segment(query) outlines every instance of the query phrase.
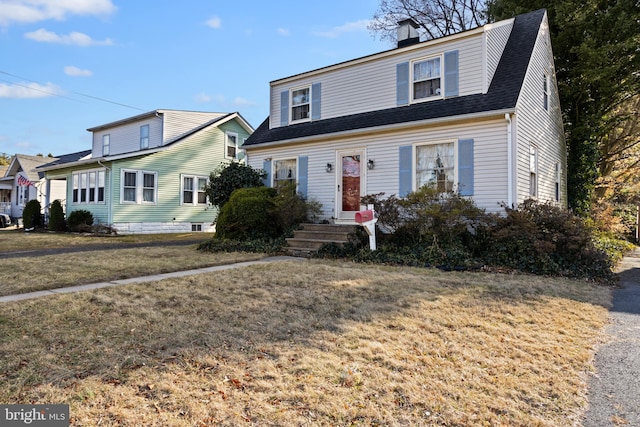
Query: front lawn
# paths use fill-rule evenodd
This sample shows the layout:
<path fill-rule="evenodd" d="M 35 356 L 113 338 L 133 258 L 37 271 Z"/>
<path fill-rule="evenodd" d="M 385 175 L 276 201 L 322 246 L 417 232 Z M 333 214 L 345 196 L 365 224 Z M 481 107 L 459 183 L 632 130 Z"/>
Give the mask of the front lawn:
<path fill-rule="evenodd" d="M 325 261 L 283 262 L 156 282 L 0 304 L 0 403 L 70 403 L 72 425 L 181 426 L 239 425 L 426 425 L 557 426 L 577 424 L 585 405 L 586 377 L 592 369 L 593 352 L 607 319 L 610 290 L 582 281 L 531 276 L 476 273 L 446 273 L 431 269 L 397 268 Z"/>

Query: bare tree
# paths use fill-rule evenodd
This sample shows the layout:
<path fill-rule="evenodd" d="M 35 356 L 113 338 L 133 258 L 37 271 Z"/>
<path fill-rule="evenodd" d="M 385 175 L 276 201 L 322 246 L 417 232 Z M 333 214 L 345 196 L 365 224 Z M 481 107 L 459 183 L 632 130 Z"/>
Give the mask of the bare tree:
<path fill-rule="evenodd" d="M 368 27 L 369 31 L 374 35 L 378 35 L 383 40 L 396 41 L 397 22 L 409 18 L 413 19 L 419 26 L 418 32 L 423 40 L 429 40 L 471 29 L 483 25 L 487 22 L 487 0 L 381 0 L 379 9 L 375 13 L 371 22 Z"/>

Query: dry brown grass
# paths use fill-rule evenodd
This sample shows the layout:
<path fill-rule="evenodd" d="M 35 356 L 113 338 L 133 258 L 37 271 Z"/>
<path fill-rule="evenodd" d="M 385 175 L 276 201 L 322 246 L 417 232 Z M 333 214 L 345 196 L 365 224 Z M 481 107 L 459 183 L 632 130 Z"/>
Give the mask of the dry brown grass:
<path fill-rule="evenodd" d="M 609 291 L 583 282 L 527 276 L 455 273 L 403 268 L 389 268 L 315 261 L 307 263 L 276 263 L 217 273 L 0 305 L 0 403 L 70 403 L 73 425 L 176 426 L 245 425 L 478 426 L 555 426 L 575 424 L 585 404 L 585 374 L 592 369 L 593 348 L 606 321 Z"/>
<path fill-rule="evenodd" d="M 84 234 L 72 233 L 34 232 L 26 232 L 22 229 L 10 228 L 12 229 L 0 229 L 0 260 L 2 257 L 2 252 L 37 250 L 47 248 L 56 248 L 74 246 L 97 245 L 124 243 L 136 243 L 166 241 L 207 240 L 212 235 L 201 233 L 144 234 L 111 236 L 97 236 Z"/>
<path fill-rule="evenodd" d="M 187 246 L 169 246 L 87 251 L 66 254 L 0 259 L 0 269 L 3 273 L 0 279 L 0 296 L 106 281 L 220 265 L 263 258 L 264 254 L 244 253 L 210 253 L 198 251 L 195 245 Z"/>

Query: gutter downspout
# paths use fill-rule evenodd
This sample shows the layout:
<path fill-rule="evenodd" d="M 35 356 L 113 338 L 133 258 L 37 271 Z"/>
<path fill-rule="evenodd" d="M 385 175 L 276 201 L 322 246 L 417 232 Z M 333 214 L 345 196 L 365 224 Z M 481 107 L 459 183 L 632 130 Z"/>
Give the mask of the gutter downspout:
<path fill-rule="evenodd" d="M 507 140 L 508 162 L 508 207 L 512 208 L 514 203 L 513 196 L 513 178 L 514 174 L 513 165 L 513 152 L 512 123 L 511 116 L 510 112 L 505 114 L 505 119 L 507 122 Z"/>
<path fill-rule="evenodd" d="M 111 168 L 107 167 L 106 165 L 102 164 L 100 160 L 97 161 L 97 164 L 109 171 L 109 190 L 108 194 L 105 194 L 106 201 L 107 205 L 107 226 L 111 226 L 113 222 L 112 219 L 112 208 L 111 199 L 113 184 L 113 174 Z"/>

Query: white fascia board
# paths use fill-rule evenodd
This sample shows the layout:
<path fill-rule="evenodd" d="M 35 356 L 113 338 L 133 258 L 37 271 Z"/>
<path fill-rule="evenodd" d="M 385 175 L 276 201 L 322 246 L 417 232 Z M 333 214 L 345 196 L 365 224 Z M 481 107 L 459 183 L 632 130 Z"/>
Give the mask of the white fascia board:
<path fill-rule="evenodd" d="M 517 109 L 503 109 L 498 110 L 439 118 L 414 121 L 374 127 L 369 127 L 333 133 L 314 135 L 306 137 L 284 140 L 275 141 L 261 144 L 247 146 L 243 146 L 243 150 L 250 151 L 254 149 L 270 148 L 277 146 L 327 140 L 361 135 L 394 131 L 417 127 L 444 124 L 452 122 L 486 119 L 494 117 L 500 119 L 504 119 L 505 114 L 514 114 Z"/>

